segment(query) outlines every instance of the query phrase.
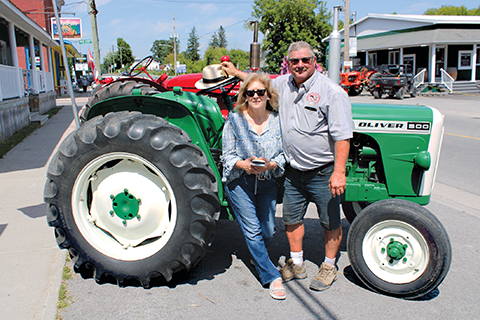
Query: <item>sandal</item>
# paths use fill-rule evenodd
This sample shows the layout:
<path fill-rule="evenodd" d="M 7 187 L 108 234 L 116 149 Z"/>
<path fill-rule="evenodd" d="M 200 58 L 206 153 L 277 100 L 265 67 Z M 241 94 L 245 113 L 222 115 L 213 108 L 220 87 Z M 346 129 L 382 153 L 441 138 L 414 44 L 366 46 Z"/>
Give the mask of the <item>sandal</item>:
<path fill-rule="evenodd" d="M 283 287 L 282 280 L 283 279 L 279 278 L 271 282 L 270 283 L 269 288 L 269 292 L 271 297 L 276 300 L 282 300 L 286 299 L 285 290 Z M 274 287 L 274 284 L 280 282 L 282 285 L 282 287 Z M 282 293 L 283 291 L 283 295 L 279 295 L 278 293 Z"/>

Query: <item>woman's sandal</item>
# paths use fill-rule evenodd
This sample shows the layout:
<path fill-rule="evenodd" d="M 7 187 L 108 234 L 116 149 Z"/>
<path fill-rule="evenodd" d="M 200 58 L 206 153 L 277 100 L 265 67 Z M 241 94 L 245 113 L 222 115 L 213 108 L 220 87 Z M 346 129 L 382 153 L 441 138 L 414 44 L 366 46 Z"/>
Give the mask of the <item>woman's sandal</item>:
<path fill-rule="evenodd" d="M 283 300 L 286 298 L 285 291 L 285 290 L 282 285 L 282 287 L 274 287 L 274 283 L 280 282 L 282 284 L 282 280 L 283 279 L 279 278 L 271 282 L 269 286 L 269 292 L 271 297 L 276 300 Z M 282 293 L 283 291 L 283 295 L 279 295 L 278 293 Z"/>

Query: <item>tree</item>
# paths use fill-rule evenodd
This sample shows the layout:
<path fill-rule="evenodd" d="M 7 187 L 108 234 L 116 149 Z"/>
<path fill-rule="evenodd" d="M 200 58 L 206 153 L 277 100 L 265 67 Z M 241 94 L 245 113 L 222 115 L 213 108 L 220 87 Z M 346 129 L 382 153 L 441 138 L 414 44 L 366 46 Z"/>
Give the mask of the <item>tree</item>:
<path fill-rule="evenodd" d="M 214 32 L 210 41 L 209 46 L 210 47 L 216 49 L 214 48 L 219 48 L 219 41 L 217 33 L 218 32 Z"/>
<path fill-rule="evenodd" d="M 193 27 L 191 33 L 190 31 L 189 38 L 187 44 L 187 49 L 185 52 L 185 56 L 188 60 L 193 61 L 197 61 L 200 59 L 199 48 L 200 44 L 199 43 L 199 38 L 195 27 Z"/>
<path fill-rule="evenodd" d="M 223 26 L 220 26 L 220 27 L 217 33 L 219 45 L 220 48 L 227 48 L 228 42 L 227 43 L 225 28 L 224 30 Z"/>
<path fill-rule="evenodd" d="M 222 48 L 218 47 L 216 48 L 212 46 L 208 46 L 210 47 L 205 51 L 204 58 L 205 62 L 206 60 L 206 65 L 208 65 L 216 63 L 220 63 L 221 58 L 225 55 L 227 55 L 228 51 L 226 48 Z"/>
<path fill-rule="evenodd" d="M 228 51 L 228 56 L 229 56 L 232 63 L 240 70 L 246 70 L 250 65 L 250 53 L 239 49 L 232 49 Z"/>
<path fill-rule="evenodd" d="M 158 61 L 163 64 L 164 62 L 165 57 L 174 51 L 174 47 L 173 38 L 168 39 L 170 40 L 156 40 L 154 41 L 151 49 L 149 50 L 152 52 L 154 59 Z M 179 41 L 177 40 L 176 46 L 177 50 L 177 55 L 179 52 L 178 50 L 179 46 Z"/>
<path fill-rule="evenodd" d="M 223 27 L 224 26 L 220 26 L 219 30 L 213 33 L 209 46 L 215 49 L 218 48 L 227 48 L 227 45 L 228 43 L 226 39 L 226 35 L 225 30 Z"/>
<path fill-rule="evenodd" d="M 115 69 L 119 70 L 123 68 L 128 68 L 135 60 L 132 50 L 129 44 L 121 38 L 117 38 L 117 47 L 118 51 L 115 54 Z"/>
<path fill-rule="evenodd" d="M 114 55 L 112 52 L 108 52 L 104 58 L 103 62 L 101 65 L 101 73 L 108 73 L 113 71 L 114 59 Z"/>
<path fill-rule="evenodd" d="M 437 8 L 433 8 L 427 9 L 424 13 L 424 15 L 452 15 L 459 16 L 476 15 L 480 15 L 480 5 L 478 8 L 474 9 L 468 9 L 463 5 L 462 5 L 458 7 L 450 5 L 442 5 L 440 8 L 436 9 Z"/>
<path fill-rule="evenodd" d="M 331 17 L 331 13 L 327 11 L 324 1 L 314 0 L 299 0 L 295 1 L 273 0 L 255 0 L 252 14 L 259 22 L 259 31 L 265 35 L 262 45 L 262 50 L 266 51 L 266 72 L 279 73 L 283 59 L 287 54 L 288 47 L 292 42 L 302 40 L 310 44 L 316 53 L 318 62 L 325 63 L 325 44 L 320 41 L 331 33 L 332 27 L 329 22 Z"/>

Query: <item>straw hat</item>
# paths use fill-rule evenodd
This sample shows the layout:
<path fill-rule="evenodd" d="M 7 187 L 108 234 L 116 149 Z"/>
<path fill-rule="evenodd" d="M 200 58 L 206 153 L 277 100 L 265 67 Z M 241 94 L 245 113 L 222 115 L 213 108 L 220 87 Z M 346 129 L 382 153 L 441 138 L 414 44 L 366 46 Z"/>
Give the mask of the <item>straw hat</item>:
<path fill-rule="evenodd" d="M 221 69 L 221 64 L 213 64 L 215 65 L 210 65 L 203 68 L 202 74 L 202 78 L 194 84 L 197 89 L 204 89 L 212 87 L 232 77 L 225 72 L 225 71 Z"/>

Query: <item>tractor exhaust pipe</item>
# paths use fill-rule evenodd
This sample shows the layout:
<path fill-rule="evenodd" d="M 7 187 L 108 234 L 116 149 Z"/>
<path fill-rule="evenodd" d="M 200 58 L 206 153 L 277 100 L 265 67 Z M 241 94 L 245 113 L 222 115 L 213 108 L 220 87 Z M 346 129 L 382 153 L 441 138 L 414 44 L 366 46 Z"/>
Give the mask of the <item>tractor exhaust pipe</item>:
<path fill-rule="evenodd" d="M 258 21 L 253 21 L 249 23 L 254 25 L 254 33 L 253 42 L 250 46 L 250 69 L 254 72 L 258 71 L 260 67 L 260 45 L 258 42 Z"/>
<path fill-rule="evenodd" d="M 330 36 L 329 46 L 328 65 L 328 74 L 329 78 L 333 80 L 334 82 L 339 83 L 340 67 L 340 61 L 341 51 L 340 53 L 341 45 L 341 35 L 338 30 L 338 26 L 339 12 L 343 8 L 340 6 L 334 7 L 333 20 L 333 30 Z"/>

